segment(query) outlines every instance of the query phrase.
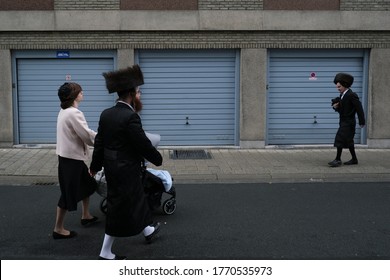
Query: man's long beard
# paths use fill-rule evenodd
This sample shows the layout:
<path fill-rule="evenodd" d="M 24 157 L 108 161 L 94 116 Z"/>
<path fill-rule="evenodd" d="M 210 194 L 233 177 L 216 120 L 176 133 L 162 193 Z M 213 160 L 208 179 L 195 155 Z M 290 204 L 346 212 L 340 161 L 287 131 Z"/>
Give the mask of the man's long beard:
<path fill-rule="evenodd" d="M 143 105 L 140 99 L 136 98 L 135 98 L 132 103 L 133 104 L 131 104 L 135 111 L 135 112 L 139 113 L 142 110 L 143 106 Z"/>

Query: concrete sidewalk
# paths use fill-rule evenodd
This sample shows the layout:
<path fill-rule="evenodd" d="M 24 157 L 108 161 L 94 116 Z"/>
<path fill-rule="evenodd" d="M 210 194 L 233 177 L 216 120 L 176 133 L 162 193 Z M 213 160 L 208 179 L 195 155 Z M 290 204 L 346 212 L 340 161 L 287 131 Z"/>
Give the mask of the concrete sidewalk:
<path fill-rule="evenodd" d="M 357 148 L 357 154 L 359 161 L 358 165 L 331 168 L 326 164 L 335 158 L 335 148 L 323 148 L 263 149 L 204 149 L 211 154 L 211 159 L 170 159 L 171 149 L 160 149 L 164 159 L 163 165 L 160 169 L 168 170 L 174 179 L 176 184 L 187 183 L 249 183 L 258 182 L 262 183 L 291 182 L 344 182 L 367 181 L 376 182 L 381 181 L 390 183 L 390 149 L 379 149 Z M 58 161 L 54 148 L 0 148 L 0 185 L 51 184 L 57 184 L 57 167 Z M 347 162 L 350 158 L 349 150 L 344 150 L 342 160 Z"/>

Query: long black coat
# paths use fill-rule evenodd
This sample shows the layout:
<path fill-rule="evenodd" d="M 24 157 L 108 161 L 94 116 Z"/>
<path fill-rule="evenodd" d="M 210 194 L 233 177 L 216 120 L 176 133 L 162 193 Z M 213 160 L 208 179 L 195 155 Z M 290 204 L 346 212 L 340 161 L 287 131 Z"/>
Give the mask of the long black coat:
<path fill-rule="evenodd" d="M 148 204 L 146 199 L 141 181 L 141 164 L 144 158 L 157 166 L 162 165 L 162 157 L 146 136 L 141 124 L 141 120 L 138 114 L 133 111 L 131 107 L 124 103 L 118 102 L 114 107 L 104 110 L 100 117 L 98 131 L 95 139 L 94 148 L 90 169 L 95 172 L 100 170 L 104 166 L 107 185 L 107 199 L 106 234 L 118 237 L 123 237 L 137 235 L 148 225 L 152 224 L 152 218 Z"/>
<path fill-rule="evenodd" d="M 354 145 L 354 139 L 356 127 L 356 113 L 359 121 L 359 125 L 365 125 L 365 118 L 363 109 L 361 103 L 357 94 L 350 89 L 344 94 L 344 96 L 339 103 L 339 107 L 335 109 L 339 114 L 339 128 L 336 135 L 334 143 L 334 147 L 344 148 L 348 148 Z"/>

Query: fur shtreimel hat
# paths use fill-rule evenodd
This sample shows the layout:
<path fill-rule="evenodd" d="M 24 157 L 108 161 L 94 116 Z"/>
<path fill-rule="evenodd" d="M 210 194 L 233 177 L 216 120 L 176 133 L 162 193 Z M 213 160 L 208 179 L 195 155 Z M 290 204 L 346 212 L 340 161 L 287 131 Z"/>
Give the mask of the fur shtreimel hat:
<path fill-rule="evenodd" d="M 337 84 L 338 82 L 343 86 L 347 88 L 351 87 L 352 83 L 353 85 L 354 77 L 352 75 L 345 73 L 338 73 L 335 77 L 334 79 L 334 83 Z"/>
<path fill-rule="evenodd" d="M 140 85 L 144 84 L 143 74 L 138 64 L 134 66 L 119 70 L 110 72 L 102 73 L 106 81 L 106 86 L 109 92 L 110 93 L 127 91 Z"/>

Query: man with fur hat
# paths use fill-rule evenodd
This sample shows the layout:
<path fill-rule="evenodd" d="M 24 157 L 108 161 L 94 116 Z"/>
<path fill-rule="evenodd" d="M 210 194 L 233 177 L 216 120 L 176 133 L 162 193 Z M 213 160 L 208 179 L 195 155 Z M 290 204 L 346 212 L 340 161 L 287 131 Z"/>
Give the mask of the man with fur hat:
<path fill-rule="evenodd" d="M 356 156 L 354 144 L 354 140 L 356 125 L 356 113 L 358 117 L 359 124 L 362 129 L 365 125 L 365 118 L 363 108 L 358 96 L 350 88 L 355 78 L 351 75 L 346 73 L 339 73 L 335 76 L 334 81 L 336 87 L 340 94 L 340 97 L 332 100 L 332 106 L 339 114 L 339 128 L 335 138 L 334 145 L 337 149 L 336 159 L 328 163 L 331 167 L 338 167 L 342 165 L 341 156 L 343 148 L 348 148 L 351 154 L 352 159 L 344 163 L 344 165 L 353 165 L 358 164 L 358 160 Z"/>
<path fill-rule="evenodd" d="M 138 113 L 142 107 L 139 86 L 144 83 L 142 71 L 138 65 L 111 72 L 103 73 L 109 93 L 117 92 L 119 98 L 116 105 L 103 111 L 100 117 L 98 131 L 95 139 L 94 150 L 90 167 L 91 175 L 95 175 L 104 166 L 107 188 L 107 209 L 105 235 L 99 259 L 125 259 L 126 257 L 113 254 L 111 250 L 115 238 L 133 236 L 143 232 L 146 242 L 150 243 L 160 229 L 160 223 L 153 223 L 151 214 L 141 181 L 141 163 L 145 159 L 157 166 L 162 165 L 162 156 L 152 144 L 143 130 L 140 117 Z"/>

